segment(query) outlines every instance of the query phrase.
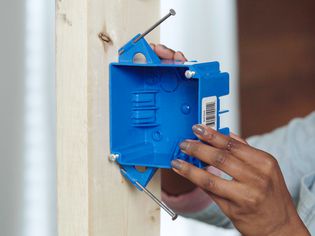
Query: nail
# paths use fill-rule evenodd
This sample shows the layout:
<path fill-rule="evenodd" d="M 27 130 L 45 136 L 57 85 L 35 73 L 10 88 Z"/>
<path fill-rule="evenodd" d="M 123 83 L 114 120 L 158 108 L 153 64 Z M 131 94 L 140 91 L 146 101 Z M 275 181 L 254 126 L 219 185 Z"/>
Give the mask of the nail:
<path fill-rule="evenodd" d="M 176 159 L 177 160 L 172 160 L 171 165 L 172 167 L 178 170 L 181 170 L 182 169 L 182 165 L 180 160 Z"/>
<path fill-rule="evenodd" d="M 182 142 L 181 142 L 179 146 L 181 150 L 187 150 L 188 148 L 188 144 L 189 146 L 188 142 L 184 141 Z"/>
<path fill-rule="evenodd" d="M 192 129 L 194 132 L 195 133 L 199 135 L 204 135 L 205 131 L 205 128 L 202 126 L 198 124 L 196 126 L 195 124 L 192 128 Z"/>

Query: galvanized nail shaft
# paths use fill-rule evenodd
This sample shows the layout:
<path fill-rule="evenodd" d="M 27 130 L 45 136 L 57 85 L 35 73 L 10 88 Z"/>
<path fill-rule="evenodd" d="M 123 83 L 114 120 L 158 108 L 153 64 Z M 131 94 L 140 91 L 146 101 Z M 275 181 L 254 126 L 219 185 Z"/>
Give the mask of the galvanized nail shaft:
<path fill-rule="evenodd" d="M 136 185 L 142 189 L 146 194 L 162 208 L 172 217 L 172 220 L 175 220 L 176 219 L 178 215 L 174 212 L 167 206 L 161 201 L 157 198 L 147 189 L 137 182 L 136 181 Z"/>
<path fill-rule="evenodd" d="M 166 205 L 161 201 L 152 193 L 146 188 L 140 184 L 140 183 L 136 181 L 135 184 L 144 192 L 155 202 L 169 214 L 172 218 L 172 220 L 174 220 L 179 216 L 174 212 Z M 125 173 L 127 172 L 123 169 L 120 170 Z"/>
<path fill-rule="evenodd" d="M 140 40 L 140 39 L 144 37 L 153 30 L 164 21 L 171 16 L 176 14 L 175 10 L 171 9 L 170 9 L 169 13 L 166 15 L 152 26 L 147 30 L 143 33 L 137 38 L 133 41 L 135 43 Z"/>

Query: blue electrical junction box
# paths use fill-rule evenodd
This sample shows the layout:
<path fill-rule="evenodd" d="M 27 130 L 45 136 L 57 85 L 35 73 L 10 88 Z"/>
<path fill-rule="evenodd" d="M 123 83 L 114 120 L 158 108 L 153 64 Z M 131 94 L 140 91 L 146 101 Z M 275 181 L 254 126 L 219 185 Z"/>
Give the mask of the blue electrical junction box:
<path fill-rule="evenodd" d="M 220 71 L 219 62 L 209 62 L 205 63 L 169 61 L 160 60 L 143 37 L 135 42 L 135 39 L 139 38 L 140 33 L 119 50 L 119 62 L 110 64 L 110 143 L 111 155 L 115 157 L 115 161 L 120 165 L 123 175 L 139 189 L 138 183 L 145 187 L 153 176 L 158 168 L 171 168 L 171 160 L 176 159 L 182 159 L 198 167 L 204 167 L 204 163 L 195 158 L 182 153 L 178 147 L 179 143 L 185 139 L 197 139 L 192 131 L 192 126 L 199 123 L 207 125 L 224 134 L 229 134 L 229 129 L 221 126 L 221 115 L 228 110 L 221 110 L 219 98 L 229 94 L 229 75 Z M 134 61 L 135 55 L 140 53 L 145 57 L 146 62 L 138 63 Z M 144 171 L 137 167 L 146 167 Z"/>

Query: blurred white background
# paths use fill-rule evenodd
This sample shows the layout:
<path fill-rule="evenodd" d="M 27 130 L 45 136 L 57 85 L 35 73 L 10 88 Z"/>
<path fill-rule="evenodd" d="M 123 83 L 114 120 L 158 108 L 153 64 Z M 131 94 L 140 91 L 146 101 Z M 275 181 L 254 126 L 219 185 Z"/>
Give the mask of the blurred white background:
<path fill-rule="evenodd" d="M 24 1 L 16 0 L 1 1 L 0 6 L 1 42 L 0 46 L 1 100 L 1 114 L 0 118 L 1 130 L 0 140 L 1 154 L 0 180 L 1 186 L 0 203 L 0 223 L 1 235 L 8 236 L 51 236 L 56 235 L 56 197 L 55 174 L 56 170 L 55 157 L 55 111 L 54 60 L 54 1 L 30 0 Z"/>
<path fill-rule="evenodd" d="M 1 110 L 0 123 L 1 127 L 0 142 L 1 154 L 0 177 L 1 190 L 0 199 L 0 223 L 1 235 L 8 236 L 51 236 L 56 235 L 56 187 L 55 177 L 56 172 L 55 153 L 55 102 L 54 69 L 54 1 L 30 0 L 0 1 L 0 13 L 1 37 L 0 52 L 1 94 Z M 238 100 L 237 89 L 238 73 L 237 69 L 236 14 L 235 0 L 198 0 L 194 1 L 170 0 L 161 0 L 161 15 L 165 14 L 169 8 L 174 8 L 178 14 L 162 25 L 161 32 L 161 42 L 170 47 L 185 52 L 188 58 L 202 61 L 209 60 L 217 60 L 221 62 L 222 70 L 231 73 L 231 97 L 226 101 L 234 108 L 226 119 L 231 125 L 233 131 L 238 132 Z M 215 229 L 210 226 L 182 218 L 175 222 L 171 222 L 168 216 L 162 215 L 161 235 L 165 236 L 178 235 L 184 236 L 193 235 L 235 235 L 235 233 Z"/>

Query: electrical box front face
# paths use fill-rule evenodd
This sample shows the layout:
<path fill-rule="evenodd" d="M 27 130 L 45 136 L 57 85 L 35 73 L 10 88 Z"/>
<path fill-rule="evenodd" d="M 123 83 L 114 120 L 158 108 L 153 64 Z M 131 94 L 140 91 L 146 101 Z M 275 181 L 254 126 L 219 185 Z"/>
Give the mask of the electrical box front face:
<path fill-rule="evenodd" d="M 172 159 L 183 159 L 199 167 L 204 167 L 202 162 L 181 152 L 178 147 L 179 143 L 185 139 L 196 139 L 191 128 L 194 124 L 201 123 L 207 124 L 223 133 L 228 133 L 227 129 L 220 129 L 220 107 L 220 96 L 228 95 L 228 73 L 220 73 L 218 62 L 188 65 L 182 64 L 144 64 L 122 63 L 111 63 L 110 68 L 110 120 L 111 152 L 118 155 L 117 162 L 122 165 L 133 166 L 140 166 L 160 168 L 171 168 L 170 164 Z M 187 78 L 184 73 L 190 70 L 196 71 L 196 78 Z"/>

